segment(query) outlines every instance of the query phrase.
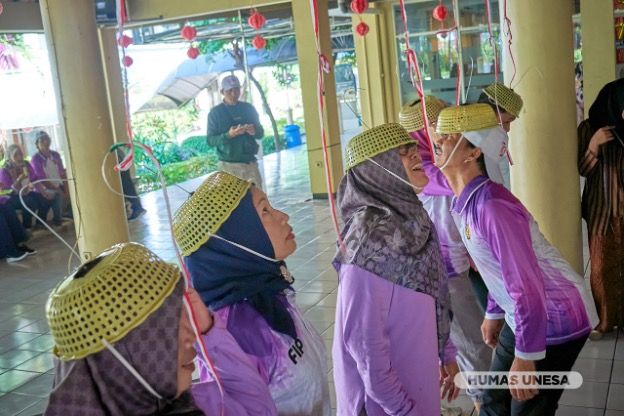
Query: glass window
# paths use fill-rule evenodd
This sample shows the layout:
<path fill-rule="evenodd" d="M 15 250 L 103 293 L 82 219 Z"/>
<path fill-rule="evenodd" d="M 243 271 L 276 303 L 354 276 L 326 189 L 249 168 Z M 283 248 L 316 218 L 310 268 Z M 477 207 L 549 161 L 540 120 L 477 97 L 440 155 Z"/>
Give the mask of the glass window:
<path fill-rule="evenodd" d="M 406 4 L 407 23 L 410 34 L 410 44 L 417 54 L 419 59 L 425 92 L 436 96 L 450 102 L 454 103 L 458 84 L 461 102 L 469 102 L 477 100 L 482 88 L 495 81 L 494 46 L 488 32 L 486 3 L 482 0 L 458 0 L 456 7 L 449 1 L 443 2 L 449 12 L 443 24 L 432 17 L 433 9 L 440 3 L 436 0 L 425 0 Z M 405 55 L 405 41 L 400 6 L 395 5 L 395 22 L 397 33 L 397 41 L 398 63 L 402 104 L 413 101 L 417 96 L 415 89 L 411 83 Z M 499 37 L 499 4 L 497 0 L 491 0 L 490 4 L 493 36 L 496 41 L 499 54 L 499 67 L 501 59 L 501 43 Z M 456 20 L 459 26 L 457 30 L 443 31 L 453 26 Z M 498 78 L 502 79 L 501 67 Z"/>

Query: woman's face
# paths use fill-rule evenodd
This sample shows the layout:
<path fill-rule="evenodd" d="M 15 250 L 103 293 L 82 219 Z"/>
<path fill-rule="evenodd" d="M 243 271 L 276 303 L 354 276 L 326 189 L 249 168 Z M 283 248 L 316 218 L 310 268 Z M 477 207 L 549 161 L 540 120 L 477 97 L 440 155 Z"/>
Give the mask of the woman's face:
<path fill-rule="evenodd" d="M 288 224 L 289 216 L 282 212 L 273 208 L 270 204 L 264 192 L 253 186 L 252 191 L 253 203 L 255 208 L 274 249 L 275 257 L 278 260 L 283 260 L 296 250 L 296 242 L 292 227 Z"/>
<path fill-rule="evenodd" d="M 23 154 L 21 150 L 22 149 L 16 149 L 13 153 L 12 158 L 12 162 L 16 163 L 17 164 L 21 164 L 23 161 Z"/>
<path fill-rule="evenodd" d="M 37 144 L 38 149 L 42 151 L 46 152 L 50 150 L 51 141 L 49 137 L 47 135 L 40 138 Z"/>
<path fill-rule="evenodd" d="M 423 169 L 422 161 L 416 143 L 413 144 L 403 145 L 399 147 L 399 154 L 407 175 L 409 182 L 413 185 L 419 188 L 423 188 L 428 184 L 429 180 Z"/>

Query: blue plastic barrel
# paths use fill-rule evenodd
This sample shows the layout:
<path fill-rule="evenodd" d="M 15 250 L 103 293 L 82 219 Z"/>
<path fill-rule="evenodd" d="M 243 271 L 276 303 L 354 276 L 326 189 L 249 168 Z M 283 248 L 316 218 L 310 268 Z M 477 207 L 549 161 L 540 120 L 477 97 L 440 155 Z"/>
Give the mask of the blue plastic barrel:
<path fill-rule="evenodd" d="M 286 147 L 289 148 L 295 147 L 301 145 L 301 138 L 300 127 L 297 125 L 284 125 L 284 133 L 286 141 Z"/>

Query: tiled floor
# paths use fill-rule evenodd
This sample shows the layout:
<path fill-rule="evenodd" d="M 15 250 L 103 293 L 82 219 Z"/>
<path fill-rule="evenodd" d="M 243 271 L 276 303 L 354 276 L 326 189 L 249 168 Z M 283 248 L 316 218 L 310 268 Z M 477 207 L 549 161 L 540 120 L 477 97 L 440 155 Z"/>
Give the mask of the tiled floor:
<path fill-rule="evenodd" d="M 68 250 L 52 237 L 41 232 L 32 243 L 39 254 L 13 266 L 0 261 L 0 415 L 34 415 L 43 411 L 53 378 L 52 341 L 45 319 L 44 309 L 47 295 L 51 289 L 70 269 Z M 301 148 L 266 157 L 264 163 L 266 186 L 272 205 L 289 213 L 297 238 L 298 250 L 287 262 L 296 279 L 295 286 L 298 290 L 298 303 L 321 333 L 329 350 L 332 340 L 337 286 L 336 275 L 330 264 L 334 251 L 335 238 L 329 218 L 329 210 L 326 201 L 313 201 L 310 197 L 304 149 Z M 575 368 L 582 373 L 585 381 L 581 389 L 564 393 L 558 414 L 565 416 L 597 415 L 624 416 L 624 333 L 620 333 L 618 340 L 614 334 L 598 342 L 588 342 Z M 157 192 L 144 196 L 143 201 L 148 213 L 130 225 L 133 239 L 143 243 L 168 261 L 175 258 L 168 232 L 169 228 L 166 219 L 161 215 L 164 211 L 161 194 Z M 184 190 L 170 186 L 169 192 L 175 210 L 186 196 Z M 471 409 L 467 396 L 461 396 L 453 406 L 462 406 L 468 413 Z M 66 225 L 61 233 L 70 240 L 74 229 Z M 182 185 L 190 191 L 202 180 L 193 180 Z M 333 391 L 330 371 L 329 380 Z"/>

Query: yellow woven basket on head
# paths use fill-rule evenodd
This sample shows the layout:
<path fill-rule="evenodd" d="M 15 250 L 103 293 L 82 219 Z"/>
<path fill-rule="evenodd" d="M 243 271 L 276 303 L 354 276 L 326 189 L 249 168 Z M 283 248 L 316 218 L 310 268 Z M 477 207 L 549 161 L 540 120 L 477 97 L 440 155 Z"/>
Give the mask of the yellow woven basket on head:
<path fill-rule="evenodd" d="M 76 360 L 98 352 L 105 348 L 104 340 L 111 344 L 118 341 L 145 321 L 151 313 L 161 306 L 163 302 L 173 291 L 181 276 L 178 268 L 163 261 L 150 251 L 138 243 L 125 243 L 111 247 L 96 258 L 80 267 L 76 272 L 62 281 L 50 294 L 46 307 L 46 313 L 51 333 L 55 341 L 54 354 L 62 360 Z"/>
<path fill-rule="evenodd" d="M 401 125 L 396 123 L 389 123 L 374 127 L 364 132 L 357 135 L 350 140 L 346 148 L 346 169 L 348 170 L 370 158 L 389 150 L 405 144 L 414 144 L 415 142 Z"/>
<path fill-rule="evenodd" d="M 494 127 L 500 123 L 495 112 L 490 105 L 478 103 L 466 105 L 447 107 L 440 112 L 436 129 L 437 133 L 442 134 L 451 134 L 469 131 L 475 131 Z"/>
<path fill-rule="evenodd" d="M 410 133 L 424 129 L 425 125 L 423 117 L 421 100 L 417 100 L 411 104 L 404 106 L 399 113 L 399 123 Z M 430 125 L 435 125 L 440 111 L 447 106 L 443 101 L 434 96 L 425 96 L 425 105 L 427 113 L 427 117 Z"/>
<path fill-rule="evenodd" d="M 489 98 L 491 103 L 500 107 L 506 112 L 512 114 L 515 118 L 519 117 L 520 112 L 523 106 L 523 101 L 520 95 L 515 92 L 511 89 L 500 83 L 494 83 L 482 90 Z"/>
<path fill-rule="evenodd" d="M 211 173 L 189 199 L 175 213 L 173 226 L 175 238 L 184 256 L 189 256 L 207 242 L 211 235 L 215 233 L 227 219 L 243 198 L 251 187 L 251 183 L 225 172 L 219 171 Z"/>

